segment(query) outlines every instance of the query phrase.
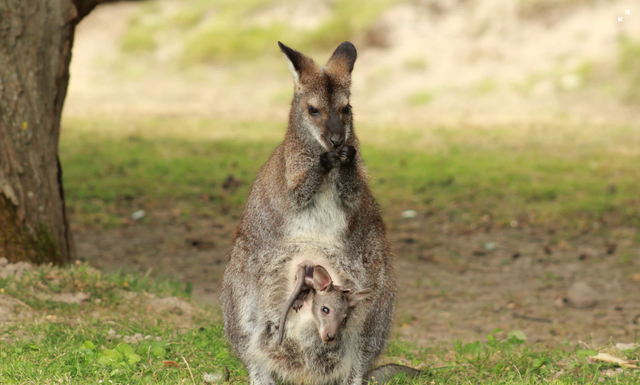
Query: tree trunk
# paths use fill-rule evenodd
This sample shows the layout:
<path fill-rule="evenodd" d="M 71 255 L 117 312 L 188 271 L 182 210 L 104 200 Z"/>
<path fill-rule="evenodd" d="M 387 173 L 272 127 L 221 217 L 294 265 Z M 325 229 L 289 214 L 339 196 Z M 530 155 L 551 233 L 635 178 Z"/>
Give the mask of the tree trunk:
<path fill-rule="evenodd" d="M 4 257 L 11 261 L 52 262 L 58 264 L 68 263 L 75 258 L 75 249 L 65 209 L 62 172 L 58 158 L 58 146 L 61 114 L 69 79 L 69 67 L 75 27 L 82 17 L 89 13 L 100 0 L 5 0 L 0 3 L 0 258 Z"/>

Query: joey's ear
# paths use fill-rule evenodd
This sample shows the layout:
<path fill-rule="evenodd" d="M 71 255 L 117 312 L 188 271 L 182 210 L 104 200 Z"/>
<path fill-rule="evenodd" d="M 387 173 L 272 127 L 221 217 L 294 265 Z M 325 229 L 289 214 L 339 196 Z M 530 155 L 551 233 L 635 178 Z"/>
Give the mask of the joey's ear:
<path fill-rule="evenodd" d="M 316 291 L 325 291 L 330 288 L 332 284 L 332 280 L 329 274 L 325 268 L 317 264 L 314 269 L 313 280 L 313 286 Z"/>
<path fill-rule="evenodd" d="M 290 69 L 294 77 L 294 81 L 297 86 L 300 82 L 300 80 L 305 72 L 311 70 L 315 65 L 312 59 L 297 51 L 285 45 L 280 42 L 278 42 L 279 47 L 285 56 L 288 60 Z"/>
<path fill-rule="evenodd" d="M 344 42 L 338 46 L 325 66 L 326 70 L 327 71 L 339 77 L 349 77 L 354 67 L 357 56 L 357 52 L 355 46 L 349 42 Z"/>
<path fill-rule="evenodd" d="M 372 289 L 364 289 L 353 293 L 349 295 L 349 307 L 355 307 L 359 301 L 363 300 L 367 297 L 372 293 Z"/>

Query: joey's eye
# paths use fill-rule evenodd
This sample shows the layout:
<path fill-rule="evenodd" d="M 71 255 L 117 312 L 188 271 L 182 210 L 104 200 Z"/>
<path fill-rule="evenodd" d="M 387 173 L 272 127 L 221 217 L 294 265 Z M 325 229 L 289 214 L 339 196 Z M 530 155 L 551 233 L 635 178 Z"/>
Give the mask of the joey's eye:
<path fill-rule="evenodd" d="M 342 324 L 346 324 L 347 322 L 347 318 L 349 317 L 345 317 L 342 321 Z"/>
<path fill-rule="evenodd" d="M 316 108 L 312 106 L 308 106 L 308 110 L 309 114 L 313 116 L 316 116 L 320 115 L 320 111 Z"/>
<path fill-rule="evenodd" d="M 330 313 L 330 310 L 326 307 L 322 307 L 321 309 L 323 313 L 328 314 Z"/>
<path fill-rule="evenodd" d="M 342 109 L 342 113 L 345 114 L 347 114 L 351 112 L 351 107 L 352 106 L 348 105 L 346 106 Z"/>

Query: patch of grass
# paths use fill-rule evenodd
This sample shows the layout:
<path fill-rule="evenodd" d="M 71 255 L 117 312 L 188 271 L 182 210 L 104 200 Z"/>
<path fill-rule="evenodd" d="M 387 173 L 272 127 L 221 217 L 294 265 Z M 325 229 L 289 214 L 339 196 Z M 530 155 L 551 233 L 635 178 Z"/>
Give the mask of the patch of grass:
<path fill-rule="evenodd" d="M 494 91 L 497 87 L 497 84 L 494 78 L 485 78 L 480 81 L 473 86 L 473 92 L 477 95 L 485 95 L 490 93 Z"/>
<path fill-rule="evenodd" d="M 205 373 L 224 373 L 225 365 L 235 381 L 247 379 L 241 363 L 231 355 L 223 335 L 221 318 L 218 312 L 193 305 L 179 283 L 154 280 L 143 274 L 101 273 L 81 263 L 64 268 L 41 266 L 25 270 L 22 275 L 0 280 L 0 300 L 5 311 L 0 322 L 0 383 L 43 384 L 78 384 L 95 383 L 148 384 L 152 383 L 171 384 L 191 382 L 192 375 L 200 384 Z M 66 303 L 59 296 L 73 297 L 83 293 L 82 300 Z"/>
<path fill-rule="evenodd" d="M 288 23 L 276 20 L 258 23 L 252 21 L 252 17 L 264 9 L 274 4 L 274 0 L 244 0 L 238 1 L 220 0 L 214 1 L 190 0 L 181 3 L 178 7 L 162 9 L 158 5 L 142 7 L 140 11 L 133 15 L 121 41 L 121 47 L 124 52 L 139 53 L 152 51 L 158 47 L 158 42 L 183 45 L 178 58 L 184 66 L 196 63 L 224 63 L 257 58 L 266 55 L 275 56 L 280 53 L 275 44 L 279 40 L 283 40 L 292 47 L 320 50 L 334 49 L 338 44 L 346 40 L 351 40 L 367 32 L 383 11 L 393 4 L 397 0 L 376 0 L 365 2 L 354 0 L 340 0 L 331 4 L 331 15 L 316 28 L 308 30 L 296 30 Z"/>
<path fill-rule="evenodd" d="M 424 349 L 418 348 L 410 342 L 395 340 L 389 344 L 387 361 L 421 368 L 423 372 L 419 378 L 412 380 L 404 379 L 400 376 L 391 384 L 432 384 L 436 383 L 457 384 L 536 384 L 547 382 L 554 384 L 598 383 L 634 384 L 638 377 L 633 370 L 614 371 L 615 367 L 608 364 L 589 364 L 586 357 L 597 355 L 597 351 L 593 349 L 584 349 L 567 345 L 556 347 L 547 347 L 536 344 L 527 344 L 525 334 L 520 331 L 503 332 L 500 328 L 487 335 L 487 341 L 476 341 L 467 343 L 456 342 L 453 348 L 442 346 Z M 602 349 L 624 359 L 632 360 L 640 354 L 640 349 L 621 352 L 614 349 Z"/>
<path fill-rule="evenodd" d="M 429 91 L 421 91 L 410 95 L 407 99 L 407 103 L 410 105 L 415 106 L 420 106 L 429 104 L 433 99 L 433 95 L 434 94 Z"/>
<path fill-rule="evenodd" d="M 242 363 L 232 354 L 224 336 L 220 312 L 192 305 L 185 292 L 139 274 L 100 273 L 82 263 L 63 268 L 48 266 L 33 267 L 11 277 L 0 280 L 0 300 L 5 310 L 0 326 L 0 382 L 4 384 L 81 384 L 92 383 L 147 384 L 203 383 L 206 374 L 224 375 L 227 369 L 232 383 L 246 383 L 248 379 Z M 586 358 L 600 350 L 628 360 L 640 359 L 640 348 L 621 351 L 612 348 L 588 349 L 564 345 L 552 347 L 526 343 L 526 336 L 520 331 L 504 332 L 498 329 L 487 336 L 487 341 L 460 342 L 422 349 L 407 341 L 396 338 L 391 341 L 382 362 L 404 364 L 424 370 L 419 378 L 411 379 L 402 374 L 392 379 L 390 384 L 431 384 L 436 383 L 459 384 L 479 383 L 492 384 L 534 384 L 549 382 L 555 384 L 594 383 L 636 384 L 639 376 L 632 370 L 615 371 L 611 364 L 589 363 Z M 44 295 L 74 295 L 80 293 L 90 294 L 88 299 L 71 304 L 32 298 Z M 183 299 L 177 300 L 171 295 L 181 295 Z M 161 307 L 165 302 L 173 305 Z"/>
<path fill-rule="evenodd" d="M 413 57 L 415 58 L 410 58 L 406 60 L 403 62 L 403 66 L 406 70 L 411 71 L 415 71 L 420 72 L 426 70 L 428 67 L 428 63 L 426 59 L 422 57 Z"/>
<path fill-rule="evenodd" d="M 395 3 L 397 0 L 372 0 L 365 2 L 354 0 L 337 0 L 332 5 L 332 15 L 325 21 L 314 31 L 309 34 L 302 40 L 301 44 L 305 46 L 309 46 L 316 49 L 323 50 L 333 49 L 339 44 L 347 40 L 351 40 L 355 37 L 367 31 L 382 13 L 385 10 Z"/>
<path fill-rule="evenodd" d="M 279 52 L 275 43 L 287 36 L 295 36 L 291 29 L 280 23 L 276 23 L 266 26 L 244 26 L 231 24 L 225 25 L 211 24 L 186 40 L 183 61 L 187 63 L 196 62 L 227 62 L 235 60 L 243 60 L 255 58 L 270 52 L 274 53 Z M 287 38 L 287 44 L 296 46 L 296 39 Z"/>
<path fill-rule="evenodd" d="M 629 102 L 636 103 L 640 103 L 640 40 L 622 39 L 619 43 L 619 70 L 624 76 L 625 80 L 625 97 Z"/>
<path fill-rule="evenodd" d="M 633 127 L 572 126 L 468 127 L 401 127 L 358 125 L 357 129 L 362 142 L 363 155 L 372 177 L 370 184 L 388 219 L 394 221 L 404 209 L 413 209 L 437 222 L 447 222 L 468 230 L 482 226 L 482 217 L 488 214 L 496 226 L 507 226 L 515 220 L 522 225 L 546 226 L 578 232 L 591 230 L 594 223 L 636 226 L 640 217 L 640 197 L 636 188 L 640 175 L 639 131 Z M 161 221 L 162 217 L 154 218 L 153 213 L 181 209 L 183 221 L 194 216 L 214 217 L 224 215 L 239 216 L 256 173 L 282 139 L 284 128 L 283 123 L 222 121 L 202 119 L 166 118 L 129 120 L 65 120 L 60 153 L 63 166 L 67 203 L 76 224 L 102 227 L 119 226 L 126 222 L 133 211 L 145 209 L 152 221 Z"/>

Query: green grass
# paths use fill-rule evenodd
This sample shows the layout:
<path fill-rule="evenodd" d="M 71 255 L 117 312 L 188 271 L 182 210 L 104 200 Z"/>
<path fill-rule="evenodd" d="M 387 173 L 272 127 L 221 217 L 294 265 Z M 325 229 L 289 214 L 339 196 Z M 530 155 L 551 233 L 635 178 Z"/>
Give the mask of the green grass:
<path fill-rule="evenodd" d="M 188 292 L 179 283 L 149 279 L 148 275 L 99 272 L 82 263 L 64 268 L 41 266 L 27 270 L 22 276 L 0 279 L 0 298 L 8 312 L 19 317 L 19 321 L 0 322 L 0 384 L 77 384 L 98 383 L 131 384 L 201 384 L 206 374 L 224 374 L 226 366 L 232 383 L 246 383 L 247 375 L 240 361 L 231 353 L 223 335 L 219 312 L 191 304 Z M 595 355 L 597 350 L 606 351 L 623 359 L 636 360 L 640 358 L 640 349 L 621 351 L 606 347 L 599 349 L 572 346 L 568 343 L 556 348 L 527 343 L 524 332 L 494 330 L 485 341 L 461 342 L 427 348 L 419 348 L 411 343 L 393 338 L 382 362 L 403 364 L 427 370 L 420 379 L 411 380 L 398 376 L 391 384 L 476 384 L 538 384 L 548 381 L 553 384 L 595 383 L 634 384 L 639 380 L 638 371 L 628 370 L 614 373 L 615 365 L 588 362 L 586 357 Z M 71 304 L 54 303 L 51 297 L 64 294 L 87 293 L 87 300 Z M 181 311 L 179 307 L 159 307 L 152 301 L 178 295 L 181 306 L 192 311 Z"/>
<path fill-rule="evenodd" d="M 592 230 L 595 222 L 606 225 L 639 225 L 640 199 L 637 188 L 640 173 L 639 130 L 629 127 L 573 126 L 568 124 L 554 126 L 484 127 L 399 127 L 359 125 L 357 129 L 363 145 L 362 151 L 371 176 L 370 183 L 388 221 L 393 223 L 403 210 L 413 209 L 436 223 L 449 223 L 463 232 L 483 227 L 482 217 L 489 214 L 495 226 L 507 226 L 515 220 L 521 225 L 542 226 L 579 233 Z M 76 224 L 99 227 L 116 227 L 126 222 L 133 211 L 143 209 L 150 213 L 180 210 L 182 220 L 187 221 L 194 216 L 239 216 L 255 175 L 281 140 L 284 130 L 283 123 L 222 121 L 202 119 L 166 118 L 162 119 L 89 120 L 68 119 L 64 122 L 60 153 L 68 207 Z M 225 183 L 230 177 L 239 183 Z"/>
<path fill-rule="evenodd" d="M 407 103 L 410 105 L 415 106 L 420 106 L 429 104 L 433 99 L 433 93 L 429 91 L 421 91 L 410 95 L 407 99 Z"/>
<path fill-rule="evenodd" d="M 121 41 L 121 51 L 128 53 L 148 53 L 165 44 L 178 44 L 181 48 L 177 58 L 184 66 L 196 63 L 225 63 L 253 59 L 263 56 L 275 56 L 280 53 L 275 43 L 280 40 L 293 47 L 324 51 L 332 50 L 341 42 L 359 37 L 368 31 L 383 11 L 396 2 L 396 0 L 375 0 L 364 2 L 356 0 L 339 0 L 331 4 L 330 15 L 315 28 L 309 29 L 295 29 L 286 21 L 276 19 L 259 23 L 253 22 L 251 18 L 277 3 L 273 0 L 243 0 L 239 1 L 219 0 L 190 0 L 181 3 L 177 8 L 163 9 L 154 2 L 143 6 L 130 19 Z M 286 0 L 284 6 L 292 1 Z"/>
<path fill-rule="evenodd" d="M 636 104 L 640 103 L 640 40 L 621 39 L 619 43 L 619 70 L 625 80 L 624 98 L 629 102 Z"/>

